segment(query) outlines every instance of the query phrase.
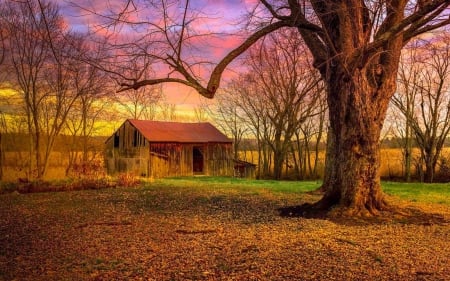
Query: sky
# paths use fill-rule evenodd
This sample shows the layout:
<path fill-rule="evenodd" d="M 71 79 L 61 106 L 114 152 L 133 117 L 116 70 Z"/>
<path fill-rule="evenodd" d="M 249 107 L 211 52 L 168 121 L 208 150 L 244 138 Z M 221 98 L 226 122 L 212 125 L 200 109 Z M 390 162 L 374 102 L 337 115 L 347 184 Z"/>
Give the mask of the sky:
<path fill-rule="evenodd" d="M 234 34 L 239 26 L 246 12 L 255 5 L 256 0 L 191 0 L 190 5 L 199 13 L 191 27 L 198 32 L 205 33 L 216 32 Z M 107 0 L 103 1 L 83 0 L 57 0 L 62 12 L 69 27 L 74 30 L 85 31 L 94 29 L 98 26 L 102 19 L 98 16 L 85 10 L 95 11 L 93 12 L 104 15 L 113 13 L 123 8 L 127 0 Z M 193 51 L 187 55 L 188 59 L 206 59 L 217 63 L 227 52 L 238 45 L 244 37 L 225 35 L 215 36 L 202 37 L 191 42 L 194 47 Z M 177 104 L 177 111 L 190 111 L 206 100 L 189 87 L 174 83 L 162 85 L 166 101 L 171 104 Z M 140 9 L 138 5 L 139 12 L 130 16 L 131 20 L 141 20 L 151 17 L 153 21 L 159 21 L 158 17 L 162 18 L 162 14 L 157 12 L 150 15 L 149 9 Z M 224 74 L 224 80 L 229 79 L 238 75 L 231 64 L 231 68 Z M 198 69 L 200 75 L 206 79 L 208 78 L 209 69 Z M 127 32 L 122 29 L 120 34 L 130 36 L 132 32 Z M 164 78 L 167 73 L 161 73 Z M 96 29 L 100 33 L 105 31 Z M 239 66 L 235 63 L 234 68 Z M 137 0 L 137 3 L 144 0 Z"/>

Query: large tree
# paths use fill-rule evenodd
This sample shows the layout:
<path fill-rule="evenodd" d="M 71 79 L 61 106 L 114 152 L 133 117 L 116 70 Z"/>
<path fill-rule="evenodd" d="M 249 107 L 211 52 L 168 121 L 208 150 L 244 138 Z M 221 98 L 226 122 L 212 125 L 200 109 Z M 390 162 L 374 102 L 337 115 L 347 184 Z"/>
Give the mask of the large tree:
<path fill-rule="evenodd" d="M 191 65 L 192 54 L 187 47 L 200 37 L 194 28 L 193 14 L 188 0 L 181 4 L 177 1 L 161 1 L 159 5 L 154 1 L 148 1 L 146 7 L 160 8 L 162 12 L 158 20 L 150 21 L 129 16 L 134 11 L 141 11 L 139 6 L 143 1 L 128 0 L 125 10 L 118 11 L 116 20 L 133 24 L 136 30 L 143 31 L 136 24 L 147 24 L 147 39 L 153 38 L 153 42 L 165 42 L 165 50 L 150 55 L 171 67 L 167 70 L 172 75 L 142 80 L 131 77 L 122 84 L 122 91 L 165 82 L 177 82 L 191 87 L 207 98 L 213 98 L 220 85 L 221 77 L 226 67 L 260 38 L 283 27 L 295 28 L 306 43 L 314 59 L 314 65 L 319 71 L 326 86 L 330 126 L 328 141 L 326 172 L 323 185 L 324 195 L 320 201 L 310 206 L 308 210 L 330 210 L 334 205 L 340 213 L 351 215 L 374 215 L 387 208 L 380 185 L 379 168 L 380 164 L 379 139 L 389 102 L 396 89 L 396 78 L 401 50 L 406 43 L 416 36 L 446 25 L 450 22 L 449 11 L 450 2 L 446 0 L 417 1 L 397 0 L 370 1 L 354 0 L 327 1 L 323 0 L 306 1 L 296 0 L 261 0 L 253 10 L 252 22 L 258 26 L 240 45 L 226 54 L 222 60 L 214 66 L 206 84 Z M 132 50 L 148 55 L 149 42 L 144 39 L 132 43 L 147 42 L 142 47 Z"/>

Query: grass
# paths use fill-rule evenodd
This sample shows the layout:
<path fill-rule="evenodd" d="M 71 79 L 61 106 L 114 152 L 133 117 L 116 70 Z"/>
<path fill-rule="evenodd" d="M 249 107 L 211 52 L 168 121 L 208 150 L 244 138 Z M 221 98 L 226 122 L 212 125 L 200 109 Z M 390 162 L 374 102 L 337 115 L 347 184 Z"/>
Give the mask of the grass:
<path fill-rule="evenodd" d="M 200 190 L 217 190 L 230 189 L 241 192 L 248 193 L 260 193 L 264 191 L 268 191 L 277 193 L 298 194 L 315 190 L 321 185 L 321 181 L 286 181 L 264 180 L 251 180 L 235 178 L 221 177 L 181 177 L 179 178 L 171 178 L 156 180 L 151 186 L 169 187 L 176 188 L 184 188 Z M 450 184 L 434 183 L 433 184 L 423 183 L 382 182 L 382 187 L 385 192 L 390 195 L 395 196 L 401 199 L 413 202 L 432 203 L 450 205 Z"/>
<path fill-rule="evenodd" d="M 316 189 L 320 186 L 321 182 L 317 181 L 287 181 L 265 180 L 255 180 L 225 177 L 180 177 L 178 178 L 168 178 L 155 181 L 152 185 L 172 187 L 184 187 L 200 189 L 232 189 L 245 192 L 257 192 L 266 190 L 271 192 L 292 193 L 301 193 L 311 191 Z"/>
<path fill-rule="evenodd" d="M 264 180 L 255 180 L 226 177 L 212 177 L 201 176 L 197 177 L 179 177 L 160 179 L 150 182 L 143 181 L 143 188 L 170 188 L 174 190 L 182 191 L 186 189 L 199 192 L 213 192 L 226 191 L 235 193 L 250 194 L 260 194 L 266 192 L 270 192 L 280 194 L 300 194 L 314 190 L 321 186 L 321 181 L 286 181 Z M 412 202 L 435 203 L 439 204 L 450 205 L 450 188 L 449 184 L 435 183 L 431 184 L 421 183 L 382 182 L 382 188 L 388 194 Z M 0 194 L 13 192 L 17 188 L 13 183 L 0 183 Z M 61 181 L 53 181 L 52 183 L 61 185 Z"/>
<path fill-rule="evenodd" d="M 396 196 L 402 199 L 407 200 L 412 202 L 433 203 L 443 204 L 446 205 L 450 205 L 450 184 L 434 183 L 430 184 L 426 183 L 410 183 L 388 182 L 382 182 L 383 189 L 387 194 Z"/>
<path fill-rule="evenodd" d="M 255 180 L 226 177 L 212 177 L 200 176 L 198 177 L 179 177 L 159 179 L 152 181 L 143 181 L 143 185 L 144 189 L 155 188 L 168 188 L 180 192 L 184 190 L 211 193 L 222 191 L 245 194 L 260 194 L 265 192 L 269 192 L 277 194 L 302 194 L 316 189 L 321 186 L 321 181 L 286 181 L 264 180 Z M 450 205 L 450 188 L 449 184 L 435 183 L 431 184 L 421 183 L 382 182 L 382 189 L 388 194 L 411 202 L 434 203 L 446 205 Z M 17 185 L 10 183 L 0 183 L 0 193 L 9 193 L 17 190 Z M 47 184 L 58 186 L 63 186 L 60 181 L 53 181 Z M 72 190 L 71 189 L 60 189 L 62 190 Z"/>

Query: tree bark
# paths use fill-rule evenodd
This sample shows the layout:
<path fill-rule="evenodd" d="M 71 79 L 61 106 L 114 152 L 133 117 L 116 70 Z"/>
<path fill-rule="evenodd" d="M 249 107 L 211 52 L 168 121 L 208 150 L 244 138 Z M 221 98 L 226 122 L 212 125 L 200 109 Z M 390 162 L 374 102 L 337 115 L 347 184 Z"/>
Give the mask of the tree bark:
<path fill-rule="evenodd" d="M 350 75 L 337 70 L 328 83 L 328 99 L 330 123 L 330 141 L 327 160 L 332 162 L 327 167 L 325 180 L 323 184 L 324 196 L 317 204 L 318 207 L 328 209 L 335 205 L 340 206 L 343 211 L 351 215 L 375 215 L 386 208 L 386 204 L 380 184 L 380 145 L 379 140 L 389 101 L 389 97 L 395 92 L 395 81 L 387 78 L 382 85 L 372 85 L 368 79 L 364 70 L 356 71 Z"/>

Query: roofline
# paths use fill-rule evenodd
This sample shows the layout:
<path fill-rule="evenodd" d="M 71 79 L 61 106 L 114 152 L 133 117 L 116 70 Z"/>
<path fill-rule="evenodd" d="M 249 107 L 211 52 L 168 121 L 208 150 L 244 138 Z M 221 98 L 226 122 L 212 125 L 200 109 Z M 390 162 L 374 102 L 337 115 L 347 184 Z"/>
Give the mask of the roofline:
<path fill-rule="evenodd" d="M 224 142 L 216 141 L 200 142 L 190 142 L 170 141 L 151 141 L 141 133 L 141 131 L 133 124 L 134 123 L 129 121 L 134 120 L 141 121 L 143 120 L 135 119 L 126 119 L 113 134 L 112 134 L 106 139 L 104 143 L 106 144 L 109 140 L 109 139 L 113 137 L 118 130 L 127 122 L 129 122 L 131 126 L 132 126 L 150 143 L 183 143 L 188 144 L 203 143 L 201 144 L 208 143 L 228 143 L 232 144 L 234 142 L 230 140 L 231 141 Z M 190 123 L 171 121 L 156 121 L 150 120 L 153 122 L 157 122 L 164 123 L 164 122 L 168 123 L 189 124 L 209 124 L 214 127 L 216 127 L 209 122 L 194 122 Z M 221 133 L 226 137 L 228 138 L 226 135 L 219 131 Z"/>
<path fill-rule="evenodd" d="M 179 141 L 152 141 L 146 140 L 150 143 L 175 143 L 192 144 L 197 144 L 214 143 L 228 143 L 232 144 L 232 141 L 223 142 L 215 141 L 199 142 L 193 142 L 189 141 L 185 142 Z"/>

